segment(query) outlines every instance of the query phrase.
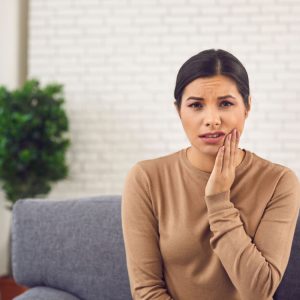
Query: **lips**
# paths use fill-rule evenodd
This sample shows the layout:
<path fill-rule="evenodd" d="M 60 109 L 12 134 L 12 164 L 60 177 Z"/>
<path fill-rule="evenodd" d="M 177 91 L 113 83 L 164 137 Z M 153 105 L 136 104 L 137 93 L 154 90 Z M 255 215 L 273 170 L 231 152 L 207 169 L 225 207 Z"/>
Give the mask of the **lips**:
<path fill-rule="evenodd" d="M 204 138 L 217 138 L 226 134 L 222 131 L 216 131 L 214 132 L 208 132 L 204 134 L 199 136 L 199 137 Z"/>
<path fill-rule="evenodd" d="M 217 137 L 211 137 L 203 136 L 199 137 L 204 143 L 209 144 L 218 144 L 222 142 L 224 138 L 225 135 L 220 135 Z"/>

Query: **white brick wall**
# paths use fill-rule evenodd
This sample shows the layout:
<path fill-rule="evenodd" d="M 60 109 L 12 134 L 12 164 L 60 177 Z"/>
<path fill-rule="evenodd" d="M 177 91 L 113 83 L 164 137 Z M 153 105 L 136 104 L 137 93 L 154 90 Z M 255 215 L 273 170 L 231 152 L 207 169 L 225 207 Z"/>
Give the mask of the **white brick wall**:
<path fill-rule="evenodd" d="M 300 2 L 289 0 L 252 0 L 248 1 L 210 0 L 162 0 L 30 0 L 29 78 L 38 77 L 43 84 L 57 80 L 65 85 L 66 105 L 70 120 L 72 146 L 68 154 L 70 166 L 70 177 L 54 186 L 49 198 L 61 198 L 105 194 L 121 194 L 124 180 L 129 169 L 136 161 L 161 156 L 178 150 L 189 145 L 173 104 L 173 93 L 177 72 L 185 60 L 202 50 L 209 48 L 220 48 L 230 51 L 240 59 L 248 71 L 253 104 L 241 141 L 241 147 L 248 149 L 269 160 L 289 166 L 300 176 L 300 148 L 299 133 L 300 95 L 299 23 Z"/>

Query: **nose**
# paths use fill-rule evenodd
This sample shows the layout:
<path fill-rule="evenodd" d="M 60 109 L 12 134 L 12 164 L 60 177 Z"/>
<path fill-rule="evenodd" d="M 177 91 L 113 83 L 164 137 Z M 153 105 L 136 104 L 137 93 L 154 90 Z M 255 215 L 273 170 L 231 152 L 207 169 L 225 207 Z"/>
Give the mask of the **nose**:
<path fill-rule="evenodd" d="M 221 121 L 220 116 L 217 110 L 213 109 L 208 109 L 205 115 L 205 125 L 208 126 L 212 126 L 216 125 L 217 126 L 221 124 Z"/>

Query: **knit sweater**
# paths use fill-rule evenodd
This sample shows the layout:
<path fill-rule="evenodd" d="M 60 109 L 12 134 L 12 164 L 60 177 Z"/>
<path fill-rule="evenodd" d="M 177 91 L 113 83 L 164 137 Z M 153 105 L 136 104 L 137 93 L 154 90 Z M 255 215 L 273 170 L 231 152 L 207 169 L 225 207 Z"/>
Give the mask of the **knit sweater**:
<path fill-rule="evenodd" d="M 235 169 L 235 179 L 230 190 L 205 197 L 205 187 L 211 173 L 205 172 L 192 165 L 187 156 L 187 148 L 158 158 L 139 161 L 128 172 L 123 188 L 121 214 L 127 266 L 132 296 L 134 300 L 148 299 L 167 300 L 270 300 L 277 289 L 287 267 L 300 206 L 300 186 L 298 178 L 292 170 L 282 165 L 274 163 L 260 157 L 254 153 L 244 149 L 245 155 L 242 161 Z"/>

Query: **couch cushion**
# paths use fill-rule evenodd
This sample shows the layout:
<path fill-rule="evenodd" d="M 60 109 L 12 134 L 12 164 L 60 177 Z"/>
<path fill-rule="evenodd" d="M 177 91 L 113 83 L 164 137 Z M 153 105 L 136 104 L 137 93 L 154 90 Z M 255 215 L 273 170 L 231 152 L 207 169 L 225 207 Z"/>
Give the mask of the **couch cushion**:
<path fill-rule="evenodd" d="M 18 200 L 13 207 L 12 238 L 12 264 L 13 276 L 18 283 L 28 286 L 46 286 L 66 291 L 83 299 L 90 300 L 108 299 L 118 300 L 131 299 L 121 224 L 121 196 L 104 196 L 75 200 L 62 200 L 58 201 L 33 199 Z"/>
<path fill-rule="evenodd" d="M 80 300 L 80 299 L 72 295 L 62 291 L 47 287 L 36 287 L 27 291 L 19 296 L 14 298 L 13 300 L 52 300 L 56 299 L 63 300 Z"/>

